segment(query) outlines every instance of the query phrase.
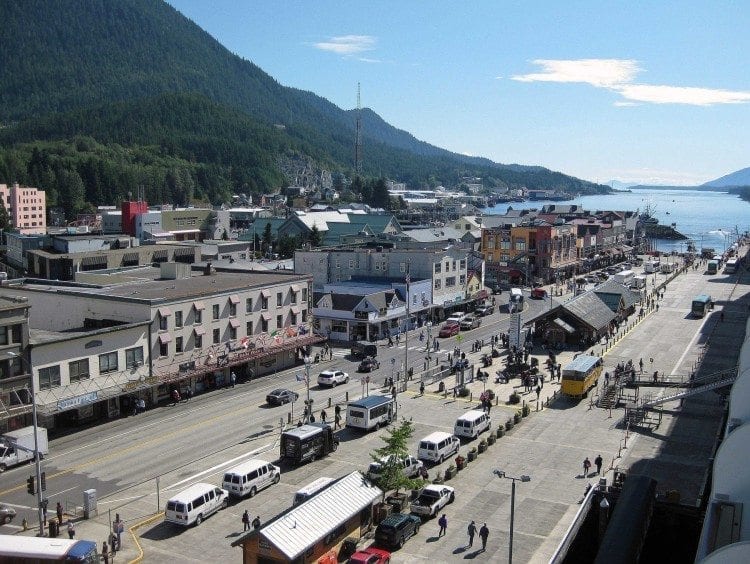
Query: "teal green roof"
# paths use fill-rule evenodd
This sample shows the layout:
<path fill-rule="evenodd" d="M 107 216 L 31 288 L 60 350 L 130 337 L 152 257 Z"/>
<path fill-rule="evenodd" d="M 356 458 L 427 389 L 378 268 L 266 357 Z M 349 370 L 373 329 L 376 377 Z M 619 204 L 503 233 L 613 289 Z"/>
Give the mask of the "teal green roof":
<path fill-rule="evenodd" d="M 262 237 L 267 224 L 270 224 L 272 232 L 275 236 L 280 226 L 288 220 L 284 218 L 260 218 L 255 220 L 254 224 L 244 233 L 239 236 L 237 240 L 244 241 L 252 241 L 254 232 L 260 237 Z"/>
<path fill-rule="evenodd" d="M 388 224 L 392 221 L 399 231 L 401 230 L 400 226 L 394 216 L 390 215 L 368 214 L 347 214 L 351 223 L 367 224 L 372 231 L 376 234 L 382 233 Z"/>

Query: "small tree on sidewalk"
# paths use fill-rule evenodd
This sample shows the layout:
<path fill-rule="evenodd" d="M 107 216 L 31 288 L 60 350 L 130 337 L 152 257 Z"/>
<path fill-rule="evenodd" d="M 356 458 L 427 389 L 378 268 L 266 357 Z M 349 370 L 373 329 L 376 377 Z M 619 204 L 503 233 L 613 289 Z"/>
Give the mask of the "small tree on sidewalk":
<path fill-rule="evenodd" d="M 385 445 L 375 450 L 371 455 L 373 460 L 381 465 L 380 472 L 376 483 L 384 492 L 383 496 L 384 500 L 388 491 L 395 491 L 396 495 L 401 488 L 417 489 L 423 486 L 425 481 L 420 478 L 408 478 L 404 473 L 404 466 L 402 461 L 409 455 L 408 442 L 414 432 L 414 427 L 410 420 L 403 419 L 397 427 L 388 429 L 386 434 L 380 436 Z"/>

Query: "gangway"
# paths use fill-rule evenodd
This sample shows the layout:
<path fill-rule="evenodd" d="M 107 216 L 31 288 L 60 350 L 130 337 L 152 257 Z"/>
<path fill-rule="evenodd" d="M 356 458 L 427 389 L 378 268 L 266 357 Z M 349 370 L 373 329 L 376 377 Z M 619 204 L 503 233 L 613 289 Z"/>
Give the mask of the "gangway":
<path fill-rule="evenodd" d="M 671 401 L 688 397 L 709 391 L 732 385 L 737 377 L 735 373 L 735 375 L 703 385 L 687 389 L 680 392 L 649 401 L 644 403 L 641 407 L 646 408 L 652 407 Z"/>

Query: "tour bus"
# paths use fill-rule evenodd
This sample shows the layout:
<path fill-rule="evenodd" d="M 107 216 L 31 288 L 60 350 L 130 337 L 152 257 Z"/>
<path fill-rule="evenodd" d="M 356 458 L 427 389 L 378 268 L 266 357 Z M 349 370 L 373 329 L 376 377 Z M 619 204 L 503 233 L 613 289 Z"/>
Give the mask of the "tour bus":
<path fill-rule="evenodd" d="M 193 524 L 200 525 L 204 519 L 221 509 L 227 508 L 229 492 L 223 489 L 208 483 L 197 483 L 179 493 L 167 502 L 165 513 L 165 521 L 187 527 Z"/>
<path fill-rule="evenodd" d="M 719 265 L 718 261 L 714 260 L 710 260 L 707 264 L 707 268 L 706 270 L 707 274 L 717 274 Z"/>
<path fill-rule="evenodd" d="M 302 488 L 296 492 L 293 501 L 293 505 L 297 505 L 307 500 L 331 483 L 335 479 L 328 477 L 320 477 Z"/>
<path fill-rule="evenodd" d="M 595 386 L 602 371 L 602 360 L 599 356 L 582 355 L 577 357 L 572 361 L 562 368 L 562 377 L 561 388 L 562 394 L 572 397 L 578 398 L 587 396 L 589 390 Z"/>
<path fill-rule="evenodd" d="M 359 400 L 349 402 L 347 406 L 346 423 L 346 428 L 351 428 L 362 429 L 367 431 L 380 428 L 380 426 L 389 424 L 394 419 L 394 401 L 391 396 L 373 395 Z"/>
<path fill-rule="evenodd" d="M 294 464 L 306 463 L 325 456 L 336 451 L 339 441 L 335 436 L 330 425 L 322 423 L 310 423 L 282 432 L 280 446 L 280 460 L 288 460 Z"/>
<path fill-rule="evenodd" d="M 86 540 L 72 540 L 57 538 L 1 534 L 0 539 L 0 562 L 21 563 L 64 562 L 70 563 L 99 564 L 100 558 L 97 549 L 97 543 Z"/>
<path fill-rule="evenodd" d="M 692 315 L 696 317 L 701 318 L 705 316 L 707 312 L 713 308 L 713 304 L 712 299 L 710 295 L 698 295 L 693 299 L 692 304 L 691 311 Z"/>
<path fill-rule="evenodd" d="M 242 464 L 230 469 L 225 472 L 222 485 L 232 496 L 241 497 L 248 495 L 252 497 L 259 491 L 273 484 L 277 484 L 280 480 L 280 468 L 263 460 L 256 459 L 247 461 Z"/>
<path fill-rule="evenodd" d="M 738 259 L 736 258 L 731 258 L 726 261 L 724 269 L 724 273 L 728 274 L 732 274 L 736 272 L 738 264 Z"/>

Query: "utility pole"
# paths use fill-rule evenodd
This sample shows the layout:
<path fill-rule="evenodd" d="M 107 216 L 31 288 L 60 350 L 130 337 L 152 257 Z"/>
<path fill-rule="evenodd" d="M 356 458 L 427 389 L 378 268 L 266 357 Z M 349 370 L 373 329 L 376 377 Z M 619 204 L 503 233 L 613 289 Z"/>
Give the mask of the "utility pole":
<path fill-rule="evenodd" d="M 362 129 L 361 106 L 361 90 L 360 83 L 358 83 L 357 90 L 357 102 L 356 121 L 355 144 L 355 172 L 359 175 L 362 171 Z"/>

